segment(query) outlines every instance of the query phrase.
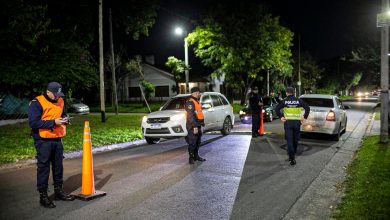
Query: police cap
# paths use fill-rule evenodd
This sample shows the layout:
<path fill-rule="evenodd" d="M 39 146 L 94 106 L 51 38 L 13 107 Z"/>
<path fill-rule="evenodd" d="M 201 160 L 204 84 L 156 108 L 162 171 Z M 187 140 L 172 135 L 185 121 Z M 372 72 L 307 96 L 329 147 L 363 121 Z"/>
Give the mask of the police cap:
<path fill-rule="evenodd" d="M 191 93 L 200 92 L 200 89 L 198 87 L 195 87 L 191 88 Z"/>
<path fill-rule="evenodd" d="M 293 94 L 295 91 L 294 87 L 288 87 L 285 89 L 286 93 L 288 93 Z"/>

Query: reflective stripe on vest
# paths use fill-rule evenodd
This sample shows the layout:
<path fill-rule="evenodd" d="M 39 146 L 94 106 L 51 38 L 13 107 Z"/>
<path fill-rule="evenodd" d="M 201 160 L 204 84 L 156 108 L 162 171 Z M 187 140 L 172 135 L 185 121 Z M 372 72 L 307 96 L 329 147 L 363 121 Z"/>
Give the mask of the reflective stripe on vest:
<path fill-rule="evenodd" d="M 284 108 L 283 110 L 284 116 L 286 120 L 300 120 L 302 115 L 301 112 L 301 108 Z"/>
<path fill-rule="evenodd" d="M 200 103 L 192 98 L 188 99 L 193 102 L 195 108 L 194 110 L 196 114 L 197 118 L 197 119 L 202 120 L 204 119 L 204 115 L 202 111 L 202 109 Z"/>
<path fill-rule="evenodd" d="M 57 103 L 53 103 L 49 101 L 42 95 L 37 97 L 36 97 L 43 109 L 43 114 L 42 112 L 41 120 L 53 120 L 57 118 L 60 118 L 62 114 L 64 106 L 64 102 L 62 98 L 57 99 Z M 63 125 L 54 125 L 53 130 L 51 129 L 39 129 L 39 134 L 41 138 L 59 138 L 65 136 L 66 132 L 66 127 Z"/>

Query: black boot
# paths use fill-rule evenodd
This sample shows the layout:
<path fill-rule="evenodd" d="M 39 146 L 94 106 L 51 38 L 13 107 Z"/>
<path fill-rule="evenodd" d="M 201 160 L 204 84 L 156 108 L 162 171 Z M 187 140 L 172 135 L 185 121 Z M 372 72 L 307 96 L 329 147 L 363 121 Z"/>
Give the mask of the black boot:
<path fill-rule="evenodd" d="M 55 188 L 55 200 L 69 201 L 73 201 L 75 198 L 75 197 L 70 195 L 66 195 L 63 190 L 62 187 L 58 187 L 60 188 Z"/>
<path fill-rule="evenodd" d="M 195 154 L 194 160 L 197 161 L 201 161 L 202 162 L 207 160 L 201 157 L 197 154 Z"/>
<path fill-rule="evenodd" d="M 47 193 L 47 191 L 43 191 L 41 192 L 40 193 L 40 204 L 45 207 L 48 208 L 55 208 L 56 206 L 53 201 L 51 201 Z"/>
<path fill-rule="evenodd" d="M 194 154 L 193 153 L 189 153 L 189 164 L 194 164 L 195 159 L 194 158 Z"/>

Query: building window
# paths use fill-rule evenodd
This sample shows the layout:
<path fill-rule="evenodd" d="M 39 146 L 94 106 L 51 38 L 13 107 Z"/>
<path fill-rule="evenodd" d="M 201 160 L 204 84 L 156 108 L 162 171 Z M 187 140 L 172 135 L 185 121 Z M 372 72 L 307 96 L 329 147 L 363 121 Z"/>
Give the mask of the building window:
<path fill-rule="evenodd" d="M 155 89 L 155 97 L 169 97 L 169 86 L 156 86 Z"/>
<path fill-rule="evenodd" d="M 141 97 L 141 92 L 139 87 L 128 87 L 129 95 L 130 98 L 136 98 Z"/>

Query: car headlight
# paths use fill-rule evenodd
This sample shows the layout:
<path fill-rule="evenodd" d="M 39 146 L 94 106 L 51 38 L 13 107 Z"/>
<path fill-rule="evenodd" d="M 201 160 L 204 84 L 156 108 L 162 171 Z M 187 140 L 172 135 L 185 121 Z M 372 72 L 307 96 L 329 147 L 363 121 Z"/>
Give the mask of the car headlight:
<path fill-rule="evenodd" d="M 146 123 L 147 119 L 147 116 L 145 116 L 142 118 L 142 122 L 145 123 Z"/>
<path fill-rule="evenodd" d="M 171 115 L 170 120 L 175 121 L 180 121 L 184 119 L 185 118 L 185 114 L 179 114 L 177 115 L 172 116 Z"/>
<path fill-rule="evenodd" d="M 239 113 L 241 115 L 245 115 L 246 113 L 244 111 L 240 110 Z"/>
<path fill-rule="evenodd" d="M 264 111 L 266 110 L 262 109 L 262 113 L 266 112 Z"/>

